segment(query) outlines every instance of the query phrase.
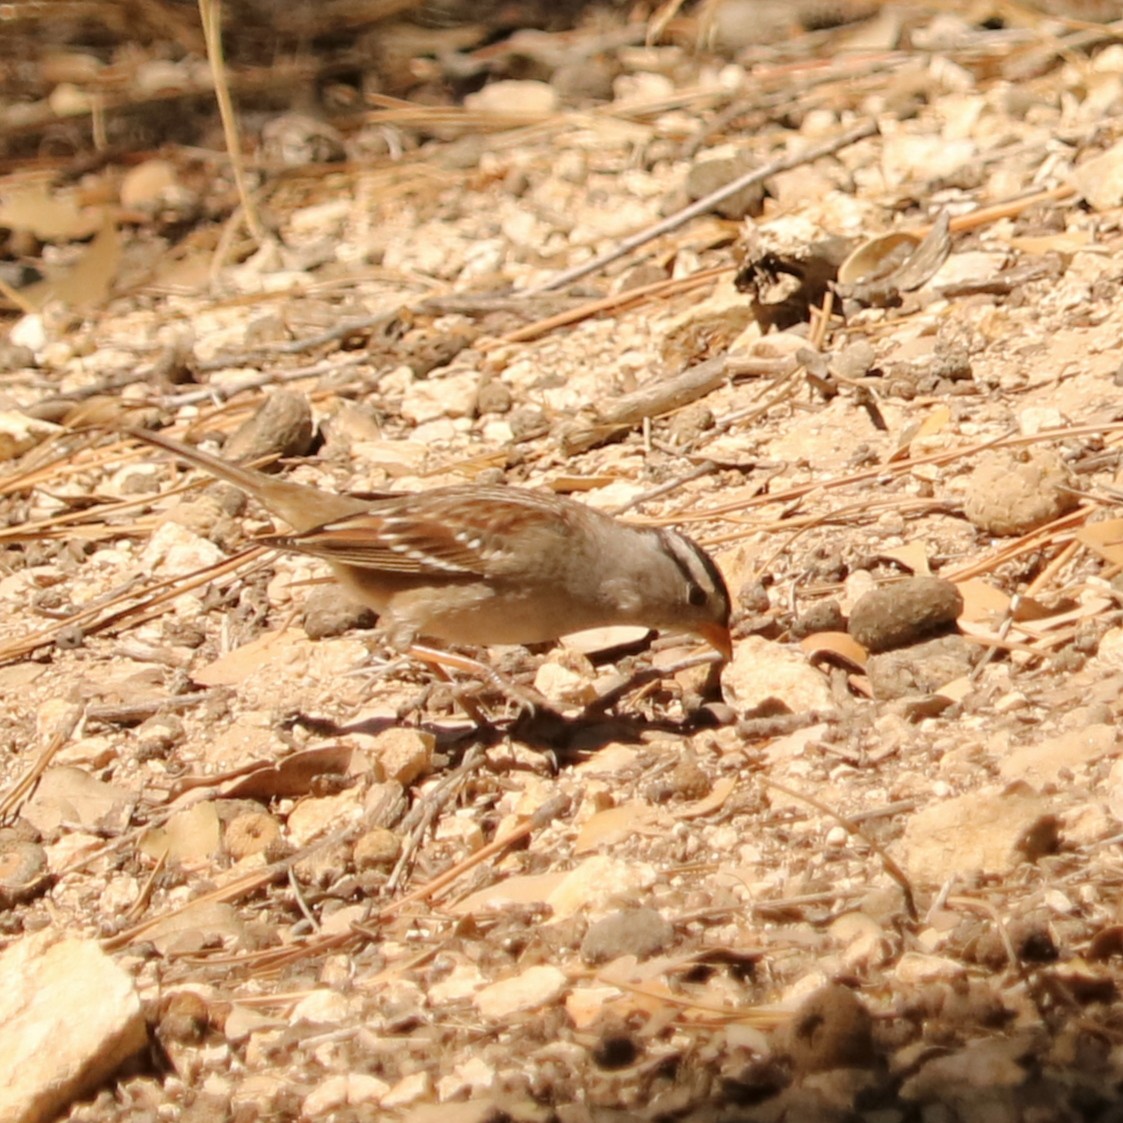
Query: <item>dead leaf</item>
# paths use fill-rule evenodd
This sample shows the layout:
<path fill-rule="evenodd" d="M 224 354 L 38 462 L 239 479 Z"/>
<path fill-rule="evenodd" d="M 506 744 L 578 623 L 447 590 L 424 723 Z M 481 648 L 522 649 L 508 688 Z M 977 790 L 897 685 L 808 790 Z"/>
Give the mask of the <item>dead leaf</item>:
<path fill-rule="evenodd" d="M 29 232 L 43 242 L 61 242 L 84 239 L 95 233 L 105 220 L 101 208 L 81 209 L 73 197 L 65 194 L 51 195 L 45 184 L 35 184 L 8 194 L 0 204 L 0 225 L 15 230 Z"/>
<path fill-rule="evenodd" d="M 858 670 L 864 670 L 869 656 L 865 648 L 845 632 L 821 632 L 805 637 L 799 645 L 813 663 L 818 658 L 833 657 Z"/>
<path fill-rule="evenodd" d="M 622 841 L 635 833 L 647 834 L 658 833 L 657 821 L 662 815 L 657 809 L 641 801 L 633 801 L 598 813 L 588 820 L 582 827 L 575 842 L 574 852 L 580 854 Z"/>
<path fill-rule="evenodd" d="M 49 769 L 43 776 L 34 794 L 23 809 L 22 816 L 42 833 L 49 834 L 64 826 L 77 826 L 90 831 L 103 831 L 116 834 L 127 826 L 137 795 L 132 791 L 97 780 L 79 768 L 63 766 Z"/>
<path fill-rule="evenodd" d="M 713 813 L 721 808 L 737 786 L 739 781 L 737 777 L 727 777 L 717 781 L 709 795 L 686 806 L 674 812 L 674 818 L 681 820 L 686 820 L 700 817 Z"/>
<path fill-rule="evenodd" d="M 154 861 L 166 856 L 168 860 L 180 862 L 196 862 L 218 852 L 221 842 L 221 825 L 213 802 L 201 801 L 171 816 L 163 826 L 145 831 L 138 843 L 138 850 Z"/>
<path fill-rule="evenodd" d="M 58 300 L 70 308 L 83 309 L 99 306 L 106 301 L 120 264 L 121 254 L 120 236 L 114 221 L 107 213 L 99 232 L 90 243 L 81 258 L 69 271 L 28 286 L 19 292 L 34 308 L 41 308 L 50 301 Z"/>

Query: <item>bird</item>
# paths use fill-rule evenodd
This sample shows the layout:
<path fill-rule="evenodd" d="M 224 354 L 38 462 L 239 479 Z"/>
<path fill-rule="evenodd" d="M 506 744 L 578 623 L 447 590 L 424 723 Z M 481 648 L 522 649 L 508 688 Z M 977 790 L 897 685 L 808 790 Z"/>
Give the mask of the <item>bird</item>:
<path fill-rule="evenodd" d="M 628 524 L 574 500 L 540 489 L 468 483 L 364 499 L 301 485 L 225 460 L 151 429 L 126 428 L 127 436 L 161 449 L 243 490 L 293 530 L 258 539 L 267 546 L 324 560 L 349 596 L 378 613 L 380 627 L 392 648 L 407 652 L 419 639 L 466 646 L 545 643 L 577 631 L 623 624 L 699 636 L 728 660 L 732 656 L 730 595 L 720 571 L 702 546 L 675 530 Z"/>

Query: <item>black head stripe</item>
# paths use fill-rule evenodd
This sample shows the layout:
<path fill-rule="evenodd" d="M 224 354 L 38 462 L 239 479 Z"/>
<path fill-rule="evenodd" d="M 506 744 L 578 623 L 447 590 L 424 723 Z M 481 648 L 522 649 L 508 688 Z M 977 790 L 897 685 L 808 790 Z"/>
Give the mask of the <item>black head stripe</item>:
<path fill-rule="evenodd" d="M 689 586 L 703 588 L 708 598 L 718 599 L 724 608 L 724 614 L 727 618 L 732 604 L 724 578 L 711 558 L 703 549 L 686 536 L 670 530 L 657 531 L 667 553 L 674 561 Z"/>

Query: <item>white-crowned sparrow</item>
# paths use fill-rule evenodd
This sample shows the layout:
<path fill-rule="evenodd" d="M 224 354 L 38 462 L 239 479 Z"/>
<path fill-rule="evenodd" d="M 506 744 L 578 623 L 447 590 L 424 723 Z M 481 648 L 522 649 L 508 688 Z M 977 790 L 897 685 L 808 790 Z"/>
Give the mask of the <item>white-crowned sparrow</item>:
<path fill-rule="evenodd" d="M 630 526 L 578 502 L 544 491 L 502 486 L 452 486 L 368 501 L 292 483 L 220 459 L 155 432 L 129 428 L 130 436 L 168 451 L 251 494 L 297 532 L 261 540 L 278 548 L 324 558 L 348 593 L 377 612 L 390 643 L 404 651 L 420 636 L 469 645 L 538 643 L 583 629 L 625 624 L 690 633 L 703 638 L 727 658 L 731 654 L 729 594 L 721 574 L 705 551 L 690 539 L 671 530 Z"/>

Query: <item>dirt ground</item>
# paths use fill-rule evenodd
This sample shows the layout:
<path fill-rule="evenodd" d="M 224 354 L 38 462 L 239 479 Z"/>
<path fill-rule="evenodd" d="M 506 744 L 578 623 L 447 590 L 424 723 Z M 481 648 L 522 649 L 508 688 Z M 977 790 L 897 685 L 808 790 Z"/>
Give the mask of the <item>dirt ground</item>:
<path fill-rule="evenodd" d="M 123 1058 L 95 1042 L 84 1079 L 62 1078 L 63 1039 L 94 1018 L 98 997 L 68 990 L 42 1007 L 6 980 L 44 1041 L 19 1062 L 19 1079 L 67 1090 L 14 1108 L 3 1120 L 320 1120 L 1029 1121 L 1123 1119 L 1123 773 L 1116 726 L 1123 704 L 1123 407 L 1123 51 L 1116 4 L 778 4 L 728 0 L 646 14 L 592 6 L 532 29 L 408 17 L 336 47 L 329 78 L 299 82 L 262 100 L 251 60 L 228 51 L 253 213 L 241 206 L 212 102 L 167 94 L 173 66 L 201 81 L 206 54 L 137 43 L 133 54 L 73 38 L 37 55 L 39 91 L 59 123 L 37 129 L 39 100 L 9 98 L 0 226 L 9 232 L 0 393 L 0 980 L 13 956 L 71 940 L 108 958 L 140 1016 L 141 1042 Z M 539 646 L 465 651 L 550 703 L 525 713 L 481 673 L 434 671 L 385 647 L 372 614 L 351 607 L 317 562 L 254 543 L 282 525 L 252 499 L 120 431 L 140 425 L 334 492 L 406 491 L 472 481 L 552 488 L 627 519 L 682 528 L 713 553 L 735 600 L 734 658 L 724 667 L 689 637 L 615 632 Z M 109 130 L 102 162 L 82 160 L 99 128 Z M 131 103 L 116 84 L 126 60 L 136 73 Z M 148 138 L 184 109 L 163 147 Z"/>

